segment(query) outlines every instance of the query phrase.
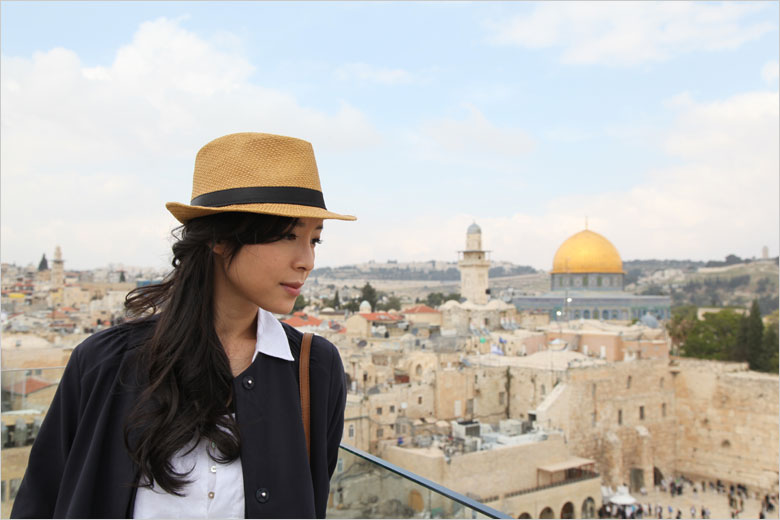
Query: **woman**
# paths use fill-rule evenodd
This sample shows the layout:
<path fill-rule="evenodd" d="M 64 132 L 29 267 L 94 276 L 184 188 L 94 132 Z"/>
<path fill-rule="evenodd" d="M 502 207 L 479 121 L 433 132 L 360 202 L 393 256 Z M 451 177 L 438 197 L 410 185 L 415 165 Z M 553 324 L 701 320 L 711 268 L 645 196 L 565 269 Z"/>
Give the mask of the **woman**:
<path fill-rule="evenodd" d="M 329 480 L 335 467 L 342 433 L 346 390 L 342 363 L 334 345 L 316 336 L 311 345 L 309 365 L 311 407 L 309 454 L 304 432 L 298 383 L 298 359 L 303 334 L 275 319 L 271 313 L 289 314 L 313 265 L 315 245 L 320 241 L 323 219 L 355 220 L 329 211 L 324 206 L 313 150 L 307 141 L 267 134 L 243 133 L 221 137 L 205 145 L 196 157 L 191 204 L 169 203 L 165 206 L 183 225 L 173 249 L 173 270 L 163 283 L 133 290 L 125 302 L 133 321 L 95 334 L 74 349 L 57 392 L 33 446 L 28 467 L 11 512 L 13 517 L 325 517 Z"/>

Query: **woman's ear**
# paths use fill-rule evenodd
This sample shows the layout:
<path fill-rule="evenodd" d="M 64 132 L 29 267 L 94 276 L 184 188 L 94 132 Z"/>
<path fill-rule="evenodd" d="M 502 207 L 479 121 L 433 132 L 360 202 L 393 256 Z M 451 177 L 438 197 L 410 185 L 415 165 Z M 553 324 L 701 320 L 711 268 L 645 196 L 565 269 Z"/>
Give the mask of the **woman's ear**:
<path fill-rule="evenodd" d="M 218 242 L 212 246 L 212 250 L 215 254 L 220 256 L 224 256 L 226 251 L 226 246 L 224 242 Z"/>

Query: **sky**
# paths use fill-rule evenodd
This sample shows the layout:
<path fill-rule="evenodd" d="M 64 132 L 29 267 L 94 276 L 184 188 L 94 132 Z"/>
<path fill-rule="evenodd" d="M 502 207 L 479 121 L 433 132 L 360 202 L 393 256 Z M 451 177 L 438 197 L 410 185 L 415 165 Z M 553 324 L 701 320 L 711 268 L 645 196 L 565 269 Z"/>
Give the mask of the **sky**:
<path fill-rule="evenodd" d="M 780 119 L 778 81 L 778 2 L 184 2 L 16 2 L 0 1 L 0 260 L 23 266 L 61 246 L 66 269 L 91 269 L 113 264 L 162 268 L 170 264 L 171 230 L 178 224 L 163 206 L 168 201 L 189 202 L 195 153 L 208 141 L 232 132 L 255 131 L 300 137 L 313 143 L 328 209 L 358 216 L 358 222 L 326 221 L 316 265 L 337 266 L 364 262 L 456 260 L 468 226 L 476 221 L 493 259 L 549 270 L 558 245 L 586 227 L 609 238 L 625 260 L 658 258 L 702 260 L 760 256 L 763 245 L 776 257 L 780 244 Z"/>

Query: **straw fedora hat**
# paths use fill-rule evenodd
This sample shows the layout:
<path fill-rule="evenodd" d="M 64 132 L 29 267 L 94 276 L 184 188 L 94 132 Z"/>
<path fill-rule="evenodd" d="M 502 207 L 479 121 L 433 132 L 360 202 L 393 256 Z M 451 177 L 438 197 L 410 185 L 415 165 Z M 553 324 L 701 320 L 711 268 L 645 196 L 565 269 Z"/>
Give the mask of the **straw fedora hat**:
<path fill-rule="evenodd" d="M 309 217 L 326 219 L 357 220 L 354 216 L 334 213 L 327 210 L 324 202 L 312 145 L 306 141 L 294 138 L 264 133 L 235 133 L 218 138 L 208 143 L 200 149 L 196 157 L 193 179 L 192 199 L 189 205 L 176 202 L 166 202 L 166 207 L 179 222 L 184 223 L 194 218 L 224 212 L 249 212 L 294 217 Z"/>

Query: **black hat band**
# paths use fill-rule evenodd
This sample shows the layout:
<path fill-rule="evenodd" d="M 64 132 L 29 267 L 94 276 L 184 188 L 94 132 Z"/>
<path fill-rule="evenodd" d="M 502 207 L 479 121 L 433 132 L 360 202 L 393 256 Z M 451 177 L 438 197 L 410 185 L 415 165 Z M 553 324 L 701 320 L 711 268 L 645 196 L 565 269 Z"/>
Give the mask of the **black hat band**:
<path fill-rule="evenodd" d="M 238 204 L 256 204 L 261 203 L 302 205 L 326 209 L 322 192 L 307 188 L 283 186 L 281 187 L 254 187 L 234 188 L 205 193 L 192 199 L 191 205 L 205 207 L 221 207 Z"/>

